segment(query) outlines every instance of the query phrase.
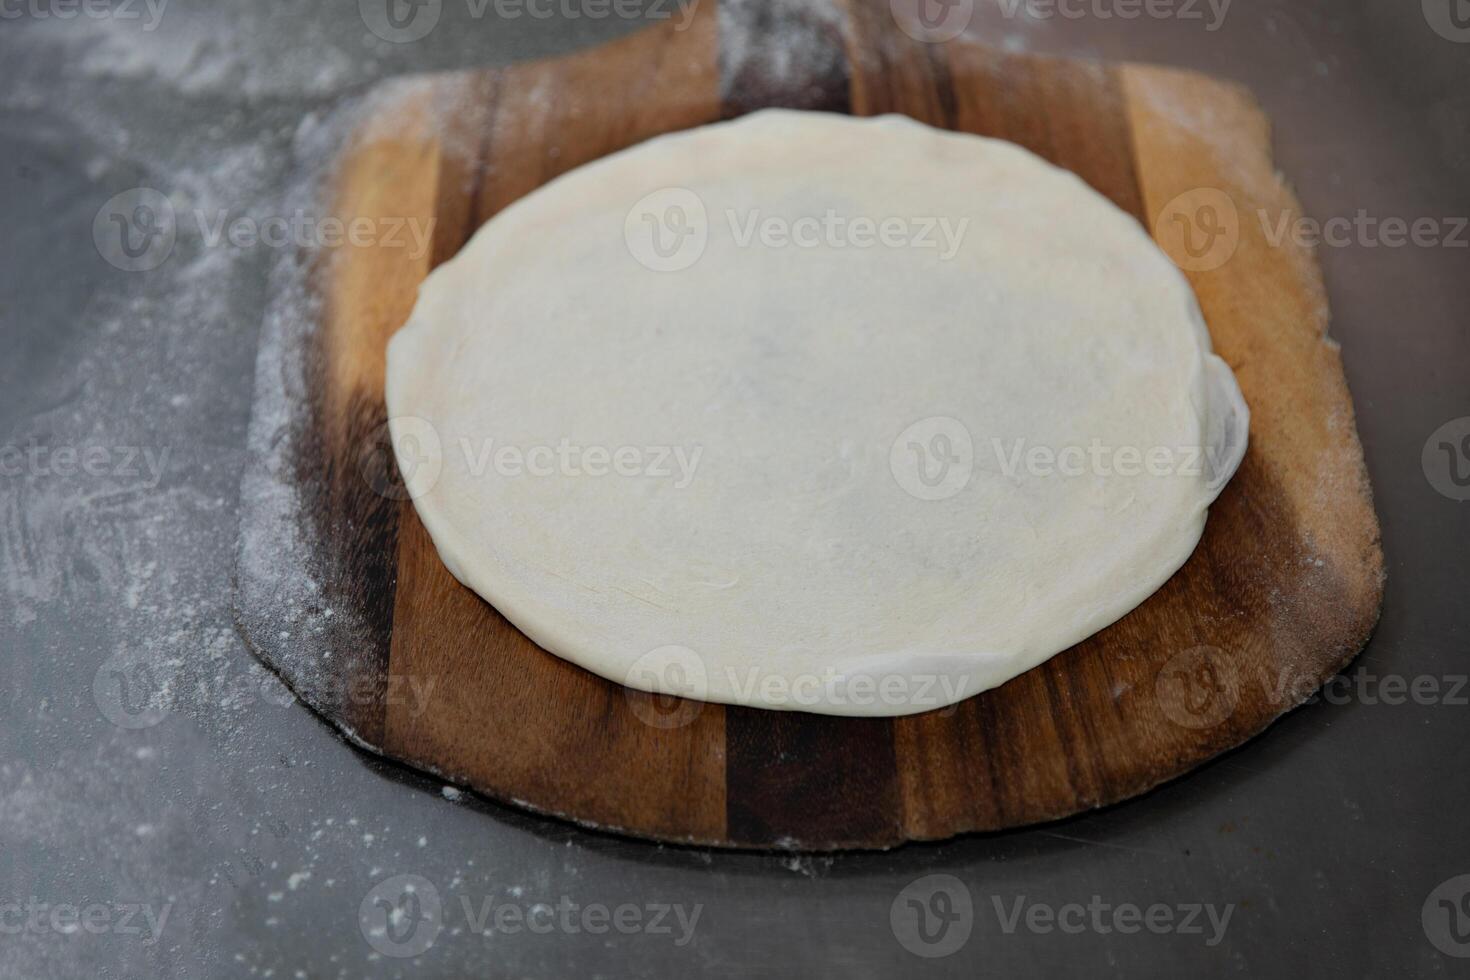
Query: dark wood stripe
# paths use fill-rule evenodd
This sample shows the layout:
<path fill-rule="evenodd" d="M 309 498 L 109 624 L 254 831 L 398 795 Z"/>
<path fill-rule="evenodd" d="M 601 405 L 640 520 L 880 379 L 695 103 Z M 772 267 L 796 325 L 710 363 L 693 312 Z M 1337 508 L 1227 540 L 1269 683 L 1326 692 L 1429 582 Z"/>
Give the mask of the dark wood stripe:
<path fill-rule="evenodd" d="M 380 399 L 357 392 L 334 393 L 325 382 L 326 372 L 314 363 L 312 373 L 320 380 L 312 393 L 310 416 L 315 422 L 304 438 L 297 479 L 311 501 L 302 509 L 314 523 L 324 571 L 323 594 L 330 598 L 336 617 L 361 629 L 357 641 L 334 653 L 338 658 L 334 671 L 344 682 L 315 693 L 370 744 L 381 744 L 387 671 L 391 642 L 396 574 L 398 503 L 392 495 L 401 485 L 386 433 L 386 413 Z M 319 347 L 310 354 L 315 362 L 323 357 Z"/>
<path fill-rule="evenodd" d="M 902 839 L 901 817 L 891 719 L 838 718 L 794 712 L 774 712 L 734 706 L 726 707 L 726 796 L 727 836 L 732 843 L 765 846 L 819 841 L 823 847 Z"/>
<path fill-rule="evenodd" d="M 846 44 L 852 79 L 851 98 L 853 114 L 865 116 L 896 112 L 940 128 L 955 128 L 955 90 L 947 59 L 948 45 L 920 43 L 895 29 L 893 15 L 888 4 L 851 0 L 846 33 Z"/>
<path fill-rule="evenodd" d="M 445 86 L 446 94 L 437 111 L 444 117 L 462 115 L 465 134 L 445 142 L 440 157 L 431 266 L 436 267 L 456 255 L 483 223 L 477 213 L 488 171 L 491 121 L 500 94 L 502 73 L 494 70 L 466 73 L 458 83 Z"/>

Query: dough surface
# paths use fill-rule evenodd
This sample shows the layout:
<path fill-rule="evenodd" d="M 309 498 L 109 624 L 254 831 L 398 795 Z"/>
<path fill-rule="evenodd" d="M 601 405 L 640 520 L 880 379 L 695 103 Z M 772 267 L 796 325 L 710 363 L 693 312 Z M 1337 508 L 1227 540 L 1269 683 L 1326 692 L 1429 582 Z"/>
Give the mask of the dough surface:
<path fill-rule="evenodd" d="M 387 394 L 391 432 L 408 490 L 448 569 L 546 650 L 629 687 L 714 701 L 846 715 L 900 715 L 939 708 L 1003 683 L 1115 621 L 1151 595 L 1194 551 L 1211 503 L 1244 454 L 1249 415 L 1229 368 L 1216 356 L 1189 285 L 1138 224 L 1076 177 L 1009 143 L 936 130 L 904 118 L 768 111 L 646 142 L 568 173 L 499 213 L 425 282 L 410 320 L 389 344 Z"/>

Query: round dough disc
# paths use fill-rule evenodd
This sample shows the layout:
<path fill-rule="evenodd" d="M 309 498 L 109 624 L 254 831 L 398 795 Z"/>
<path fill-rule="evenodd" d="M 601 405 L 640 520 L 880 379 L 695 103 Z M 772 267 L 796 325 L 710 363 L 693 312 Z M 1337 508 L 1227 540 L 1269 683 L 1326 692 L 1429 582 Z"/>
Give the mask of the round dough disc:
<path fill-rule="evenodd" d="M 1113 622 L 1151 595 L 1189 556 L 1202 534 L 1207 508 L 1244 453 L 1248 414 L 1228 367 L 1216 356 L 1188 283 L 1134 220 L 1072 175 L 1007 142 L 939 131 L 904 118 L 771 111 L 652 140 L 568 173 L 502 211 L 426 281 L 410 320 L 389 345 L 387 390 L 392 436 L 409 492 L 448 569 L 546 650 L 629 687 L 722 702 L 846 715 L 898 715 L 939 708 L 1005 682 Z"/>

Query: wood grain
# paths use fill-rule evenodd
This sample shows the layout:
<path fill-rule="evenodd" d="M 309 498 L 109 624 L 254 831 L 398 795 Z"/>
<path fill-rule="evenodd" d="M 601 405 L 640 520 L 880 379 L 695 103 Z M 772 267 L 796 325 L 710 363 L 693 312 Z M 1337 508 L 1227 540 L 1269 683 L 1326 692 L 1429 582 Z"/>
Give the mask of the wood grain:
<path fill-rule="evenodd" d="M 435 244 L 427 257 L 376 247 L 338 250 L 315 271 L 323 306 L 310 357 L 310 430 L 294 472 L 310 511 L 332 602 L 373 625 L 374 642 L 335 661 L 337 671 L 371 696 L 314 701 L 314 707 L 382 753 L 533 810 L 653 839 L 745 847 L 877 847 L 1048 820 L 1138 794 L 1249 738 L 1308 696 L 1360 650 L 1377 618 L 1383 575 L 1376 520 L 1337 350 L 1325 337 L 1327 304 L 1313 259 L 1290 243 L 1271 245 L 1253 215 L 1299 209 L 1272 167 L 1266 121 L 1243 90 L 1191 73 L 1004 54 L 967 41 L 923 45 L 896 31 L 885 4 L 858 3 L 834 19 L 704 3 L 686 30 L 665 24 L 577 56 L 395 84 L 375 99 L 333 169 L 334 214 L 433 219 Z M 898 111 L 938 126 L 1011 140 L 1076 173 L 1177 249 L 1161 216 L 1203 189 L 1222 193 L 1238 217 L 1234 254 L 1219 267 L 1189 272 L 1218 350 L 1234 369 L 1253 412 L 1250 453 L 1214 507 L 1198 551 L 1160 591 L 1116 624 L 1002 687 L 940 711 L 897 719 L 848 719 L 680 701 L 634 693 L 543 652 L 449 575 L 384 460 L 383 348 L 410 310 L 419 281 L 499 210 L 564 171 L 652 136 L 734 116 L 769 104 L 866 114 Z M 776 77 L 752 54 L 767 31 L 802 36 L 806 58 Z M 253 645 L 291 682 L 298 653 L 251 629 Z M 402 696 L 410 681 L 431 691 L 426 700 Z"/>

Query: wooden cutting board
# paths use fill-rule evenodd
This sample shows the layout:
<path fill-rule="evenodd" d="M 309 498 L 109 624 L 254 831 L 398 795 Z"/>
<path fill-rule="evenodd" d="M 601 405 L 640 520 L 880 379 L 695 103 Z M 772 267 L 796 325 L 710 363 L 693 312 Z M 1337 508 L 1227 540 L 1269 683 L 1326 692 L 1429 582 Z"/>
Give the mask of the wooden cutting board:
<path fill-rule="evenodd" d="M 737 847 L 870 848 L 1049 820 L 1136 795 L 1249 738 L 1310 695 L 1358 652 L 1375 624 L 1384 580 L 1376 517 L 1315 260 L 1290 242 L 1273 246 L 1257 213 L 1296 214 L 1299 205 L 1273 173 L 1266 120 L 1243 89 L 1184 71 L 1006 54 L 963 39 L 926 45 L 898 29 L 886 1 L 782 13 L 787 7 L 704 3 L 686 30 L 671 21 L 574 57 L 390 83 L 352 110 L 351 132 L 321 179 L 334 216 L 434 220 L 430 254 L 378 244 L 304 255 L 306 292 L 280 300 L 297 308 L 262 352 L 259 385 L 290 402 L 284 417 L 260 410 L 251 439 L 260 456 L 246 483 L 238 614 L 251 646 L 326 718 L 367 748 L 528 809 L 647 838 Z M 864 114 L 901 112 L 934 125 L 1011 140 L 1074 172 L 1145 224 L 1192 279 L 1218 351 L 1231 366 L 1253 411 L 1250 453 L 1212 511 L 1197 553 L 1155 596 L 1113 626 L 1000 688 L 937 712 L 895 719 L 847 719 L 679 701 L 632 692 L 543 652 L 447 573 L 396 480 L 384 432 L 384 344 L 409 315 L 418 283 L 499 210 L 562 172 L 655 135 L 739 115 L 769 105 Z"/>

